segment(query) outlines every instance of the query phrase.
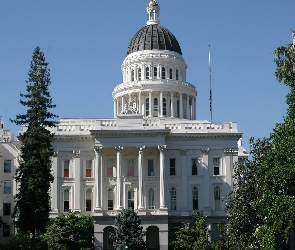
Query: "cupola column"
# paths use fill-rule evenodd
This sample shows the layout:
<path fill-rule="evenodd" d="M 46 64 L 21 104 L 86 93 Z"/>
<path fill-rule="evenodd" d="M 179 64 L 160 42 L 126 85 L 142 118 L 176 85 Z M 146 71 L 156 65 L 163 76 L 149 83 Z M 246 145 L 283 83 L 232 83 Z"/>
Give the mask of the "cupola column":
<path fill-rule="evenodd" d="M 160 103 L 159 101 L 160 107 L 159 106 L 160 109 L 160 117 L 163 117 L 163 93 L 164 92 L 160 91 Z"/>
<path fill-rule="evenodd" d="M 141 97 L 141 92 L 139 92 L 138 97 L 138 110 L 139 114 L 142 114 L 142 110 Z"/>
<path fill-rule="evenodd" d="M 183 98 L 182 93 L 178 94 L 180 95 L 179 99 L 180 97 L 180 117 L 182 120 L 183 116 Z"/>
<path fill-rule="evenodd" d="M 173 96 L 174 98 L 174 93 L 171 91 L 171 116 L 173 119 L 174 115 L 174 99 Z"/>
<path fill-rule="evenodd" d="M 119 110 L 119 100 L 120 99 L 116 98 L 117 102 L 116 100 L 117 109 L 116 113 L 117 111 L 117 115 L 119 115 L 120 111 Z M 116 118 L 116 117 L 115 116 L 115 118 Z"/>
<path fill-rule="evenodd" d="M 124 110 L 124 96 L 122 94 L 121 100 L 122 104 L 122 108 L 120 109 L 122 109 L 121 112 L 125 111 Z"/>
<path fill-rule="evenodd" d="M 187 100 L 186 111 L 186 115 L 187 117 L 185 118 L 190 119 L 190 113 L 189 100 L 189 96 L 187 93 Z"/>
<path fill-rule="evenodd" d="M 194 96 L 192 99 L 192 111 L 193 109 L 192 115 L 194 121 L 196 118 L 196 105 L 195 100 L 196 100 Z"/>
<path fill-rule="evenodd" d="M 149 117 L 153 117 L 152 104 L 152 91 L 150 91 L 149 94 Z"/>
<path fill-rule="evenodd" d="M 117 114 L 117 104 L 116 106 L 117 100 L 116 99 L 112 100 L 114 101 L 114 118 L 116 118 Z"/>

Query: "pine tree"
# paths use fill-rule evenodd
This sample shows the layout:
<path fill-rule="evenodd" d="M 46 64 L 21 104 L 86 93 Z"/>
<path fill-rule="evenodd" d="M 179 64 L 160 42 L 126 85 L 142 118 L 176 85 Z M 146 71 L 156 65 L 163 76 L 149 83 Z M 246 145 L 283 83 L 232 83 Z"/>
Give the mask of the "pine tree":
<path fill-rule="evenodd" d="M 53 135 L 48 129 L 54 127 L 56 123 L 53 119 L 58 117 L 48 110 L 56 106 L 52 104 L 52 100 L 48 88 L 51 83 L 49 69 L 47 68 L 48 64 L 45 60 L 44 53 L 40 51 L 40 47 L 36 47 L 33 54 L 27 81 L 26 94 L 20 94 L 21 98 L 20 103 L 28 109 L 25 115 L 17 115 L 15 120 L 10 120 L 18 125 L 23 125 L 28 129 L 19 137 L 22 143 L 21 152 L 21 156 L 22 160 L 18 169 L 17 168 L 15 179 L 17 183 L 17 193 L 15 197 L 16 203 L 14 211 L 14 216 L 17 221 L 17 226 L 19 230 L 27 235 L 30 233 L 32 237 L 31 244 L 31 249 L 35 249 L 35 239 L 36 233 L 44 232 L 48 221 L 51 208 L 50 203 L 50 184 L 54 179 L 51 173 L 51 162 L 50 158 L 53 154 L 53 150 L 51 143 L 53 139 Z"/>
<path fill-rule="evenodd" d="M 134 211 L 135 210 L 124 210 L 116 216 L 115 221 L 115 226 L 116 226 L 114 234 L 112 235 L 111 236 L 114 241 L 113 245 L 115 250 L 121 250 L 125 249 L 134 250 L 145 250 L 146 248 L 146 244 L 143 238 L 144 234 L 142 231 L 142 227 L 140 226 L 141 222 L 140 218 L 139 217 Z"/>

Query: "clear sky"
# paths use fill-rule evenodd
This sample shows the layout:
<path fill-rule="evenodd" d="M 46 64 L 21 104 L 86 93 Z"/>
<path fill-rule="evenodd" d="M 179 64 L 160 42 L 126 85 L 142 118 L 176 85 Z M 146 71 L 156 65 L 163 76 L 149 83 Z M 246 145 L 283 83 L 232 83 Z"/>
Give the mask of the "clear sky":
<path fill-rule="evenodd" d="M 25 92 L 27 75 L 33 50 L 38 45 L 44 53 L 51 72 L 52 84 L 50 88 L 52 98 L 57 107 L 54 112 L 62 118 L 113 118 L 113 102 L 111 94 L 114 87 L 122 82 L 121 65 L 126 55 L 128 44 L 136 32 L 145 25 L 147 0 L 46 0 L 0 0 L 0 113 L 6 129 L 11 129 L 15 132 L 21 129 L 8 120 L 25 111 L 19 102 L 19 92 Z M 178 39 L 185 59 L 188 65 L 187 80 L 196 86 L 198 92 L 197 101 L 197 120 L 210 120 L 209 99 L 208 45 L 211 44 L 211 55 L 213 98 L 213 122 L 236 121 L 240 131 L 244 133 L 243 145 L 248 149 L 248 140 L 252 135 L 256 138 L 268 136 L 275 124 L 282 121 L 286 111 L 285 96 L 288 90 L 283 84 L 278 84 L 274 76 L 275 68 L 272 53 L 277 47 L 291 43 L 291 32 L 295 27 L 295 0 L 190 0 L 158 0 L 161 10 L 160 14 L 161 24 L 170 30 Z"/>

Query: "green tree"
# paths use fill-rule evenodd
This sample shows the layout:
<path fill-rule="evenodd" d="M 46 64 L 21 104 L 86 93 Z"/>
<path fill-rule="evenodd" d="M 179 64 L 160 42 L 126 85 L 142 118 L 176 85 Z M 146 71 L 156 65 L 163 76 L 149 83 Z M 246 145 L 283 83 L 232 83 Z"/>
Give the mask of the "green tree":
<path fill-rule="evenodd" d="M 294 214 L 295 208 L 295 169 L 294 165 L 295 159 L 295 147 L 294 143 L 295 139 L 295 43 L 286 46 L 280 47 L 275 50 L 274 54 L 277 67 L 275 74 L 278 81 L 283 83 L 289 88 L 289 92 L 286 97 L 286 102 L 288 106 L 286 115 L 282 124 L 277 124 L 270 136 L 271 147 L 264 159 L 263 163 L 257 170 L 257 184 L 261 190 L 262 196 L 256 203 L 256 208 L 260 208 L 259 216 L 263 223 L 257 230 L 256 234 L 263 249 L 289 249 L 289 229 L 295 225 L 295 218 Z"/>
<path fill-rule="evenodd" d="M 177 226 L 176 226 L 173 238 L 173 240 L 170 244 L 175 248 L 173 249 L 182 250 L 201 250 L 214 249 L 214 248 L 213 244 L 209 243 L 207 239 L 207 231 L 206 218 L 202 213 L 198 212 L 197 212 L 193 215 L 194 223 L 181 223 Z"/>
<path fill-rule="evenodd" d="M 146 248 L 146 244 L 143 238 L 144 237 L 144 233 L 142 231 L 141 221 L 139 217 L 134 211 L 135 210 L 124 210 L 116 216 L 115 221 L 115 230 L 114 234 L 111 235 L 111 237 L 114 241 L 113 245 L 115 250 L 121 250 L 125 249 L 134 250 L 145 250 Z"/>
<path fill-rule="evenodd" d="M 53 249 L 60 250 L 88 250 L 93 249 L 93 228 L 94 222 L 93 218 L 89 215 L 84 215 L 79 212 L 69 212 L 66 214 L 62 214 L 55 218 L 51 224 L 47 228 L 44 238 L 47 242 L 49 247 Z"/>
<path fill-rule="evenodd" d="M 28 109 L 25 115 L 17 115 L 15 120 L 10 120 L 18 125 L 24 125 L 27 129 L 21 136 L 22 147 L 21 148 L 21 155 L 22 161 L 16 172 L 15 179 L 17 183 L 17 193 L 15 197 L 16 203 L 14 212 L 17 222 L 17 228 L 27 236 L 29 232 L 32 235 L 31 248 L 35 250 L 35 241 L 36 233 L 45 231 L 46 226 L 51 208 L 50 205 L 50 183 L 54 181 L 51 172 L 51 162 L 50 158 L 53 154 L 51 143 L 53 139 L 53 135 L 48 128 L 54 127 L 56 123 L 53 119 L 58 117 L 48 110 L 56 107 L 52 102 L 48 88 L 51 83 L 50 78 L 50 72 L 43 53 L 38 46 L 33 53 L 33 54 L 27 81 L 26 94 L 20 94 L 21 98 L 20 103 Z"/>
<path fill-rule="evenodd" d="M 254 249 L 257 244 L 257 239 L 254 234 L 258 226 L 261 225 L 261 220 L 258 216 L 258 210 L 255 206 L 255 201 L 259 200 L 261 193 L 258 185 L 257 184 L 257 170 L 263 162 L 266 154 L 267 154 L 270 148 L 270 141 L 268 138 L 260 139 L 254 142 L 254 138 L 250 138 L 250 155 L 252 156 L 252 160 L 246 159 L 241 163 L 234 164 L 233 188 L 227 196 L 226 209 L 230 215 L 227 230 L 229 244 L 232 249 L 245 249 L 251 245 Z"/>
<path fill-rule="evenodd" d="M 276 125 L 269 138 L 264 138 L 253 143 L 251 151 L 253 159 L 245 162 L 244 166 L 240 164 L 236 170 L 235 177 L 236 185 L 232 193 L 232 199 L 228 203 L 227 208 L 231 215 L 230 220 L 230 242 L 234 249 L 245 249 L 249 248 L 254 249 L 280 250 L 289 249 L 289 229 L 295 226 L 295 218 L 294 214 L 295 208 L 295 169 L 294 165 L 295 159 L 295 147 L 294 143 L 295 139 L 295 46 L 293 42 L 286 47 L 280 47 L 275 50 L 274 54 L 277 67 L 275 74 L 278 81 L 283 82 L 290 90 L 286 97 L 287 109 L 287 114 L 282 123 Z M 244 183 L 241 179 L 245 177 Z"/>

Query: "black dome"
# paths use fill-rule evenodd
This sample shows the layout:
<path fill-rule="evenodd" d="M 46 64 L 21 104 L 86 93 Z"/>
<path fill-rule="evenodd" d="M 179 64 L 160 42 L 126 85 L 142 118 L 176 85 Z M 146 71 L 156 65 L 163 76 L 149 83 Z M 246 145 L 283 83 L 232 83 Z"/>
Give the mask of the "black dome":
<path fill-rule="evenodd" d="M 137 51 L 148 50 L 167 50 L 176 52 L 182 55 L 181 49 L 179 44 L 176 38 L 175 37 L 169 30 L 158 24 L 151 24 L 144 27 L 138 31 L 132 39 L 128 47 L 127 54 L 128 55 L 132 53 Z"/>

